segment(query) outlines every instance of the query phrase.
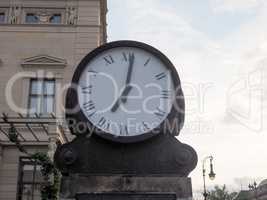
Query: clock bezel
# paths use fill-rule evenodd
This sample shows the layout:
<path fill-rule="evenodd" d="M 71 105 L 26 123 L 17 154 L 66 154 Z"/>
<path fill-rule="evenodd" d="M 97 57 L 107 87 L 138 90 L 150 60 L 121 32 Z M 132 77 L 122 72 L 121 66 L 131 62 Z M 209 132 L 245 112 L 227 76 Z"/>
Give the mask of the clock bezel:
<path fill-rule="evenodd" d="M 167 134 L 178 135 L 183 126 L 184 122 L 184 116 L 185 104 L 179 76 L 174 66 L 171 62 L 165 55 L 155 48 L 147 44 L 140 42 L 129 40 L 122 40 L 118 41 L 107 43 L 97 48 L 86 55 L 79 64 L 75 71 L 71 82 L 71 86 L 68 90 L 66 96 L 66 117 L 67 121 L 74 119 L 77 126 L 68 124 L 72 134 L 77 136 L 87 134 L 94 130 L 92 134 L 96 135 L 100 137 L 114 142 L 125 143 L 130 143 L 139 142 L 147 139 L 159 134 Z M 89 62 L 100 54 L 108 50 L 121 47 L 128 47 L 137 48 L 141 49 L 150 53 L 156 57 L 169 69 L 171 73 L 175 91 L 175 98 L 170 111 L 166 118 L 159 124 L 159 126 L 145 133 L 139 135 L 133 136 L 116 136 L 111 133 L 108 133 L 102 130 L 97 127 L 86 117 L 79 104 L 77 86 L 79 82 L 81 75 L 87 66 Z M 171 133 L 170 131 L 165 128 L 167 123 L 172 124 L 174 120 L 179 120 L 179 125 L 175 128 L 175 133 Z M 87 129 L 82 132 L 78 133 L 76 129 L 78 126 L 79 122 L 87 123 Z M 174 107 L 174 103 L 178 105 L 181 112 L 177 112 L 176 108 Z M 74 113 L 68 112 L 69 111 L 76 107 L 78 111 Z"/>

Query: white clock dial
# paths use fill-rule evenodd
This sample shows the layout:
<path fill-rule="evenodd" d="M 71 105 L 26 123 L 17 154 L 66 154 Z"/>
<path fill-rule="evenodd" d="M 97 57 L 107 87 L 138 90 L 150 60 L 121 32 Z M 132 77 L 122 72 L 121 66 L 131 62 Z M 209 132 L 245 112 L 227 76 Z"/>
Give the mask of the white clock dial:
<path fill-rule="evenodd" d="M 173 100 L 175 94 L 171 71 L 165 66 L 163 62 L 152 54 L 140 48 L 124 47 L 117 47 L 105 51 L 101 53 L 89 62 L 82 72 L 79 80 L 78 99 L 82 111 L 89 121 L 95 126 L 106 133 L 109 133 L 116 136 L 137 136 L 148 132 L 159 126 L 171 111 Z"/>

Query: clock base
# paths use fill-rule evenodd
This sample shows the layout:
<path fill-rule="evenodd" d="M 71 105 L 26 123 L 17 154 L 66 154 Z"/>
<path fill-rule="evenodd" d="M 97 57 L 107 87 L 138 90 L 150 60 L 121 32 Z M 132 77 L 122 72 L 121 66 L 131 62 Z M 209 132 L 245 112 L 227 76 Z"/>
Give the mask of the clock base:
<path fill-rule="evenodd" d="M 61 189 L 61 200 L 65 199 L 66 200 L 74 199 L 79 200 L 138 200 L 153 200 L 158 199 L 165 200 L 192 199 L 192 191 L 191 180 L 190 178 L 175 176 L 176 175 L 168 176 L 132 176 L 118 175 L 102 176 L 86 175 L 78 174 L 74 174 L 67 177 L 63 176 L 62 180 Z"/>
<path fill-rule="evenodd" d="M 174 137 L 170 135 L 159 134 L 148 140 L 139 143 L 125 144 L 110 142 L 95 135 L 89 138 L 80 136 L 71 142 L 63 145 L 57 149 L 55 156 L 55 162 L 56 164 L 63 174 L 76 174 L 107 175 L 105 174 L 113 175 L 118 174 L 143 176 L 164 175 L 176 175 L 180 177 L 187 177 L 190 172 L 196 167 L 197 161 L 197 155 L 194 149 L 188 145 L 180 142 Z"/>

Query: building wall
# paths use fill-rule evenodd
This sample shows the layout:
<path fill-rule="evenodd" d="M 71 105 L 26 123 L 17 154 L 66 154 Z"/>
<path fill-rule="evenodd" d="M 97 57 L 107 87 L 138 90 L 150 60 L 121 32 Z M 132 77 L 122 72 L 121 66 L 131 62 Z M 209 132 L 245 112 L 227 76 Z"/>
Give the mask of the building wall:
<path fill-rule="evenodd" d="M 22 108 L 27 108 L 28 104 L 29 84 L 30 78 L 36 77 L 38 72 L 54 77 L 60 89 L 70 82 L 75 68 L 82 58 L 89 52 L 101 44 L 106 42 L 106 0 L 9 0 L 0 0 L 0 8 L 9 8 L 15 5 L 23 8 L 34 8 L 42 10 L 42 8 L 52 9 L 56 8 L 64 10 L 69 7 L 74 7 L 77 12 L 77 19 L 74 25 L 62 24 L 53 25 L 45 24 L 23 24 L 23 13 L 19 14 L 21 18 L 19 24 L 11 24 L 8 22 L 4 24 L 0 24 L 0 113 L 6 112 L 11 116 L 22 111 L 11 108 L 6 98 L 5 91 L 8 83 L 12 77 L 20 72 L 32 72 L 15 82 L 11 92 L 16 105 Z M 10 143 L 1 141 L 0 137 L 0 200 L 12 200 L 16 199 L 18 175 L 18 164 L 19 156 L 23 155 Z M 41 55 L 51 56 L 66 61 L 66 66 L 43 65 L 32 66 L 30 65 L 23 66 L 22 63 L 29 58 Z M 41 151 L 47 151 L 47 144 L 37 142 L 26 147 L 32 152 Z M 56 91 L 56 105 L 64 105 L 65 92 Z M 56 106 L 56 115 L 59 117 L 64 115 L 63 110 L 61 106 Z"/>
<path fill-rule="evenodd" d="M 32 71 L 36 72 L 39 69 L 43 69 L 57 75 L 59 82 L 63 85 L 70 82 L 74 69 L 82 58 L 93 49 L 105 42 L 105 18 L 102 16 L 105 16 L 105 2 L 98 0 L 87 0 L 67 1 L 59 0 L 39 1 L 21 0 L 15 5 L 21 5 L 24 7 L 35 7 L 39 8 L 43 7 L 47 8 L 52 7 L 64 8 L 69 5 L 76 6 L 78 17 L 76 25 L 72 26 L 66 25 L 46 25 L 4 24 L 0 25 L 0 58 L 2 61 L 0 68 L 0 104 L 1 112 L 5 112 L 9 113 L 13 111 L 7 104 L 5 93 L 6 84 L 15 73 L 26 71 Z M 48 69 L 41 68 L 23 68 L 21 65 L 22 60 L 31 57 L 39 55 L 47 55 L 67 60 L 67 66 L 63 69 L 57 69 L 52 67 Z M 19 80 L 15 86 L 12 93 L 17 104 L 23 107 L 27 107 L 27 81 Z M 9 1 L 7 0 L 1 0 L 0 7 L 10 6 Z"/>
<path fill-rule="evenodd" d="M 0 174 L 0 199 L 3 200 L 16 200 L 17 190 L 18 175 L 19 169 L 19 165 L 18 161 L 20 156 L 26 156 L 23 154 L 18 152 L 17 148 L 15 146 L 11 145 L 9 146 L 5 146 L 2 153 L 2 160 Z M 39 152 L 45 152 L 47 149 L 47 147 L 38 145 L 39 146 L 32 146 L 27 148 L 27 149 L 30 153 Z"/>

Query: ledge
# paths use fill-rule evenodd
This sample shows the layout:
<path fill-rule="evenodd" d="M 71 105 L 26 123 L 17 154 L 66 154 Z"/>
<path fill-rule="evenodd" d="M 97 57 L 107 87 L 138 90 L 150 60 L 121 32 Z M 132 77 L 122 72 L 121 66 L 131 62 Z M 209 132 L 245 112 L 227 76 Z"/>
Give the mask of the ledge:
<path fill-rule="evenodd" d="M 113 193 L 117 194 L 130 192 L 133 193 L 143 193 L 171 194 L 175 194 L 178 199 L 192 199 L 192 191 L 191 180 L 190 178 L 175 176 L 176 175 L 170 176 L 131 176 L 119 175 L 99 176 L 89 175 L 73 174 L 69 176 L 63 176 L 61 183 L 61 198 L 74 198 L 78 194 L 89 194 L 96 193 L 100 194 Z"/>

